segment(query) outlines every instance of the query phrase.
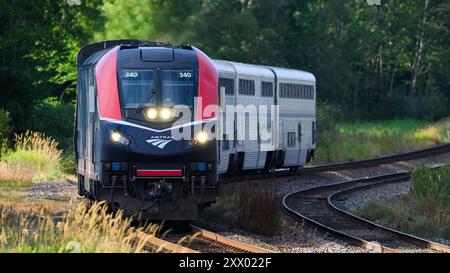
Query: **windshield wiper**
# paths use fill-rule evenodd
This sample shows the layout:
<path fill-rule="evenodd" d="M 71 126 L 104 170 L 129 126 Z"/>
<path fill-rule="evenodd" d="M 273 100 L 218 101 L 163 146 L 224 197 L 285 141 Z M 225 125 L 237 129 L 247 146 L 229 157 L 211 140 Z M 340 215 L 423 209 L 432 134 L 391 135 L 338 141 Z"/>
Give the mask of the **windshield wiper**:
<path fill-rule="evenodd" d="M 136 110 L 136 114 L 137 113 L 142 109 L 144 105 L 150 101 L 152 99 L 156 92 L 155 93 L 155 89 L 152 89 L 152 92 L 148 95 L 147 96 L 144 100 L 144 101 L 141 102 Z"/>

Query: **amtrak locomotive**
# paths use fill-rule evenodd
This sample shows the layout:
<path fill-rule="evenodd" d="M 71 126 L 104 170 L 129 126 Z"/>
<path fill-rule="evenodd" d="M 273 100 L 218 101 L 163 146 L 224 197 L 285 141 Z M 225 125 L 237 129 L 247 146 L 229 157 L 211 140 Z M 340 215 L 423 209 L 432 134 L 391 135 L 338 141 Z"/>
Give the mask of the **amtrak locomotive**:
<path fill-rule="evenodd" d="M 127 215 L 133 215 L 142 219 L 195 220 L 200 210 L 215 202 L 218 191 L 218 176 L 247 171 L 270 171 L 276 168 L 286 168 L 297 169 L 312 159 L 315 149 L 315 79 L 312 74 L 301 71 L 212 60 L 197 48 L 133 40 L 114 40 L 87 45 L 79 51 L 77 61 L 77 104 L 74 140 L 78 179 L 78 193 L 92 200 L 105 200 L 114 208 L 122 208 Z M 258 115 L 241 119 L 236 115 L 227 115 L 225 105 L 255 105 L 277 106 L 276 112 L 269 112 L 268 122 L 263 122 Z M 239 138 L 241 130 L 256 132 L 254 139 Z M 266 137 L 261 137 L 264 130 Z"/>

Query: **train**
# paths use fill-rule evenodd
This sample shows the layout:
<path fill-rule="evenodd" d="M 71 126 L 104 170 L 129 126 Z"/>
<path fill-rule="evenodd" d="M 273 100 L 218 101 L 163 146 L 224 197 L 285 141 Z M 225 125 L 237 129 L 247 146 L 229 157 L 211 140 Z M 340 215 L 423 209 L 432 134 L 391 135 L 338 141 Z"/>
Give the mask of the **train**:
<path fill-rule="evenodd" d="M 77 169 L 78 194 L 94 201 L 106 201 L 112 209 L 121 209 L 126 215 L 142 219 L 180 221 L 197 220 L 199 212 L 215 202 L 219 192 L 220 178 L 248 172 L 272 172 L 279 168 L 297 170 L 313 159 L 316 148 L 316 80 L 313 74 L 298 70 L 211 59 L 199 49 L 193 46 L 135 40 L 109 40 L 86 45 L 79 50 L 77 58 L 77 97 L 74 132 L 74 146 Z"/>

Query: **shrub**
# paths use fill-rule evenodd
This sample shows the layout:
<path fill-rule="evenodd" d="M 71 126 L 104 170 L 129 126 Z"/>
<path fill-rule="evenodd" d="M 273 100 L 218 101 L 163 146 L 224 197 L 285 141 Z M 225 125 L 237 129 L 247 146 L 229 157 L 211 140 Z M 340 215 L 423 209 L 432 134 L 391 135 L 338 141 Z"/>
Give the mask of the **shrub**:
<path fill-rule="evenodd" d="M 15 149 L 5 152 L 0 163 L 0 180 L 15 181 L 38 181 L 54 179 L 61 177 L 63 175 L 61 165 L 61 151 L 57 149 L 58 144 L 55 140 L 40 133 L 28 131 L 25 134 L 15 135 Z"/>
<path fill-rule="evenodd" d="M 343 117 L 343 113 L 339 107 L 330 105 L 326 103 L 319 103 L 317 107 L 317 131 L 318 144 L 317 142 L 318 149 L 316 154 L 316 158 L 329 162 L 334 160 L 335 153 L 337 152 L 334 148 L 336 141 L 340 136 L 337 126 Z"/>
<path fill-rule="evenodd" d="M 417 117 L 422 119 L 429 120 L 436 120 L 444 117 L 449 114 L 448 105 L 448 101 L 442 93 L 437 91 L 431 91 L 431 92 L 419 94 L 420 95 L 416 98 L 417 112 Z"/>
<path fill-rule="evenodd" d="M 35 106 L 32 116 L 25 128 L 35 131 L 40 131 L 53 138 L 59 143 L 59 149 L 72 150 L 73 138 L 73 130 L 75 109 L 75 105 L 72 103 L 61 103 L 55 98 L 49 98 Z"/>
<path fill-rule="evenodd" d="M 256 188 L 252 186 L 245 185 L 240 188 L 234 197 L 234 202 L 238 210 L 238 225 L 245 230 L 265 236 L 273 236 L 278 229 L 280 216 L 280 201 L 274 192 L 269 189 Z"/>
<path fill-rule="evenodd" d="M 0 236 L 0 252 L 96 252 L 138 252 L 142 251 L 147 238 L 137 237 L 137 232 L 144 229 L 136 229 L 131 226 L 131 219 L 123 217 L 121 210 L 114 214 L 107 212 L 107 206 L 103 203 L 97 203 L 88 208 L 85 203 L 81 203 L 70 210 L 58 221 L 43 210 L 39 213 L 19 213 L 9 209 L 0 209 L 0 225 L 2 229 Z M 154 236 L 158 229 L 153 226 L 148 226 L 145 231 L 153 230 L 153 233 L 148 236 Z"/>
<path fill-rule="evenodd" d="M 342 121 L 343 119 L 343 113 L 341 109 L 337 106 L 328 104 L 329 103 L 318 103 L 317 108 L 317 127 L 319 135 L 325 132 L 335 131 L 338 123 Z"/>
<path fill-rule="evenodd" d="M 11 119 L 9 114 L 6 110 L 0 109 L 0 149 L 4 141 L 9 135 L 11 131 L 11 129 L 10 125 Z"/>

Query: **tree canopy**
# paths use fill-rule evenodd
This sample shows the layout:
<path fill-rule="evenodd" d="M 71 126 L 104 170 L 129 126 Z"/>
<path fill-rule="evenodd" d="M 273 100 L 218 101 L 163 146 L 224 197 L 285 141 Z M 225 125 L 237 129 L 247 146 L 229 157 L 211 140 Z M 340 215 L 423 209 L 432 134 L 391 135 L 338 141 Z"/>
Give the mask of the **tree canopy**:
<path fill-rule="evenodd" d="M 78 50 L 84 44 L 105 39 L 130 38 L 177 43 L 192 44 L 204 51 L 212 57 L 242 62 L 280 66 L 306 70 L 316 74 L 318 99 L 341 108 L 348 119 L 377 119 L 397 117 L 415 117 L 427 119 L 435 119 L 449 114 L 448 101 L 450 97 L 450 0 L 382 0 L 380 5 L 369 5 L 366 0 L 345 1 L 341 0 L 148 0 L 66 0 L 50 1 L 0 0 L 0 47 L 0 79 L 2 94 L 0 106 L 11 113 L 14 129 L 19 130 L 35 126 L 29 116 L 40 112 L 43 104 L 73 103 L 76 80 L 75 58 Z"/>

